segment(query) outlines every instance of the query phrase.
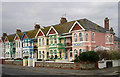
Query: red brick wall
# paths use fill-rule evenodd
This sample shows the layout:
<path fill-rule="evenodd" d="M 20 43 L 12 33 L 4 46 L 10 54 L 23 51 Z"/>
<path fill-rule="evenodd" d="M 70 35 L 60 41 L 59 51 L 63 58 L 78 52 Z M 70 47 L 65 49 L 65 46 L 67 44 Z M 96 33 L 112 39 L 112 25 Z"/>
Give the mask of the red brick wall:
<path fill-rule="evenodd" d="M 76 69 L 74 70 L 85 69 L 83 70 L 88 69 L 97 69 L 98 68 L 98 64 L 96 63 L 80 62 L 81 63 L 62 63 L 48 62 L 35 62 L 35 67 L 41 67 L 54 68 L 68 69 Z"/>

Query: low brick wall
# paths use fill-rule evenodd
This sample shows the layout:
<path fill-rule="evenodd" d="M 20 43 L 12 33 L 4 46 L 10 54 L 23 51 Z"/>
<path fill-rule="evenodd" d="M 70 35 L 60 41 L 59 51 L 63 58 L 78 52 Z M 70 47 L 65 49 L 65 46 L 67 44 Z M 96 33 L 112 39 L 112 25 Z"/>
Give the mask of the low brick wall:
<path fill-rule="evenodd" d="M 0 59 L 0 64 L 5 64 L 5 59 Z"/>
<path fill-rule="evenodd" d="M 23 61 L 5 61 L 5 64 L 14 65 L 18 65 L 23 66 Z"/>
<path fill-rule="evenodd" d="M 77 63 L 63 63 L 49 62 L 35 62 L 35 67 L 41 67 L 54 68 L 68 69 L 73 69 L 77 70 L 82 69 L 94 69 L 98 68 L 97 65 L 97 63 L 89 63 L 85 62 Z"/>

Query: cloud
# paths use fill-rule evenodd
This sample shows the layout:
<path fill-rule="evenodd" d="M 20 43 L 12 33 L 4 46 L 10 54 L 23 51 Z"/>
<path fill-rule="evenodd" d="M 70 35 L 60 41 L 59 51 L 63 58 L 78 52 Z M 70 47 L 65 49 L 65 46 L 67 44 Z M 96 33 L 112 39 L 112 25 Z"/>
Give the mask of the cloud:
<path fill-rule="evenodd" d="M 118 26 L 118 20 L 117 22 L 118 14 L 118 7 L 117 2 L 99 2 L 101 3 L 95 2 L 3 2 L 2 21 L 3 19 L 3 32 L 11 33 L 15 33 L 15 30 L 18 28 L 22 29 L 22 31 L 29 30 L 33 29 L 35 23 L 38 22 L 41 24 L 39 25 L 46 26 L 56 24 L 58 24 L 60 21 L 60 17 L 64 14 L 66 13 L 67 14 L 66 16 L 69 22 L 70 21 L 85 18 L 87 18 L 92 21 L 98 24 L 103 27 L 104 27 L 103 21 L 106 16 L 110 18 L 110 27 L 112 27 L 114 28 L 116 33 L 117 33 L 116 27 Z"/>

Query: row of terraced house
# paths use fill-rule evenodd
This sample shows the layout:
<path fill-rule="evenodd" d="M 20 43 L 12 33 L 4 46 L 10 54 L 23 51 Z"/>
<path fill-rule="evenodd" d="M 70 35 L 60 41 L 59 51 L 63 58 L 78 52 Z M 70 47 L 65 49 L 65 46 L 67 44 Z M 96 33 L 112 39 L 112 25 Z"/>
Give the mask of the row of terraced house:
<path fill-rule="evenodd" d="M 53 60 L 53 59 L 57 60 L 70 61 L 74 60 L 76 56 L 83 52 L 95 50 L 93 49 L 100 46 L 103 46 L 107 48 L 112 48 L 116 46 L 118 49 L 120 46 L 120 44 L 117 37 L 116 37 L 112 27 L 109 30 L 109 19 L 106 17 L 104 20 L 104 28 L 91 21 L 87 19 L 81 19 L 68 22 L 66 18 L 61 16 L 60 23 L 58 24 L 45 27 L 40 26 L 39 24 L 35 24 L 34 29 L 32 30 L 27 31 L 23 32 L 19 29 L 17 29 L 15 34 L 7 35 L 7 33 L 3 33 L 3 34 L 0 40 L 1 49 L 0 54 L 1 52 L 1 58 L 6 59 L 14 59 L 19 58 L 23 59 L 25 58 L 33 60 L 33 59 L 38 60 L 36 59 L 47 60 Z"/>

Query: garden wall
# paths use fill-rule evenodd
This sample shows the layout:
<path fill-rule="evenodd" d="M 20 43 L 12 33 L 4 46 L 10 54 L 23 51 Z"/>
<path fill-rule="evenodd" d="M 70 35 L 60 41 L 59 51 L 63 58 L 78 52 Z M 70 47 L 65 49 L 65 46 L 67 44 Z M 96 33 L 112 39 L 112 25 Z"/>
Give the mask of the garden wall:
<path fill-rule="evenodd" d="M 98 68 L 97 65 L 97 63 L 89 63 L 85 62 L 77 63 L 63 63 L 49 62 L 35 62 L 35 67 L 41 67 L 54 68 L 68 69 L 73 69 L 77 70 L 82 69 L 94 69 Z"/>
<path fill-rule="evenodd" d="M 0 64 L 4 64 L 5 63 L 5 59 L 0 59 Z"/>
<path fill-rule="evenodd" d="M 107 62 L 112 62 L 112 67 L 116 67 L 120 66 L 120 59 L 118 60 L 108 60 L 102 61 L 98 61 L 98 68 L 102 69 L 103 68 L 107 68 Z"/>
<path fill-rule="evenodd" d="M 5 64 L 15 65 L 19 65 L 23 66 L 23 61 L 19 61 L 9 60 L 5 60 Z"/>

